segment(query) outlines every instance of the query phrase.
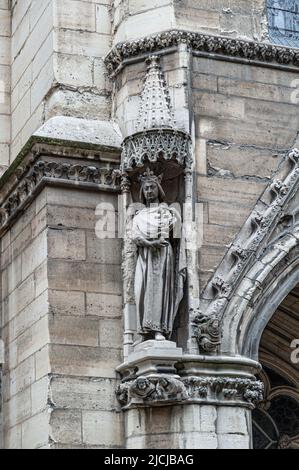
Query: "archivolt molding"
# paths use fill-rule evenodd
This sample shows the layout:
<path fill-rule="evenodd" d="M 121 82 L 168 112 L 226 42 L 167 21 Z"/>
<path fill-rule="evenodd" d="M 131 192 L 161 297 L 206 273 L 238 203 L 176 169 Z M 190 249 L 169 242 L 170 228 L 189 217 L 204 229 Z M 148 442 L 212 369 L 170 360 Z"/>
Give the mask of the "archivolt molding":
<path fill-rule="evenodd" d="M 291 263 L 290 254 L 294 252 L 293 257 L 297 256 L 296 251 L 299 240 L 299 204 L 295 196 L 298 190 L 299 182 L 299 153 L 298 149 L 293 149 L 288 155 L 283 166 L 273 180 L 269 184 L 220 264 L 214 275 L 208 284 L 201 297 L 198 310 L 194 310 L 193 322 L 194 334 L 197 340 L 200 352 L 216 352 L 219 348 L 221 331 L 230 334 L 227 324 L 234 325 L 234 335 L 240 334 L 237 330 L 242 313 L 262 294 L 261 288 L 265 289 L 265 285 L 273 280 L 271 274 L 276 270 L 280 270 L 280 265 L 285 266 L 286 257 L 289 256 L 288 263 Z M 218 331 L 213 330 L 210 336 L 203 333 L 203 324 L 219 326 Z M 220 346 L 221 351 L 227 353 L 239 353 L 235 350 L 227 350 Z M 225 338 L 220 344 L 232 342 L 232 338 Z"/>
<path fill-rule="evenodd" d="M 285 386 L 279 386 L 281 387 L 276 387 L 271 390 L 267 397 L 267 400 L 271 400 L 274 398 L 281 396 L 287 396 L 293 398 L 299 402 L 299 390 L 297 390 L 291 387 Z"/>
<path fill-rule="evenodd" d="M 296 368 L 292 362 L 288 362 L 284 360 L 278 356 L 275 356 L 266 351 L 261 347 L 259 351 L 259 359 L 262 364 L 273 370 L 279 374 L 284 378 L 291 384 L 293 384 L 296 388 L 299 378 L 299 373 Z M 266 388 L 266 396 L 271 388 L 270 386 Z M 260 371 L 263 382 L 266 383 L 263 376 Z M 294 376 L 294 371 L 296 373 Z"/>
<path fill-rule="evenodd" d="M 181 30 L 173 30 L 163 32 L 137 40 L 120 43 L 113 47 L 106 57 L 105 62 L 107 68 L 110 75 L 116 74 L 121 67 L 124 60 L 129 59 L 147 53 L 154 53 L 168 48 L 175 47 L 181 44 L 185 44 L 194 51 L 250 60 L 265 63 L 281 64 L 299 66 L 299 50 L 281 46 L 258 42 L 235 39 L 225 37 L 215 36 Z"/>

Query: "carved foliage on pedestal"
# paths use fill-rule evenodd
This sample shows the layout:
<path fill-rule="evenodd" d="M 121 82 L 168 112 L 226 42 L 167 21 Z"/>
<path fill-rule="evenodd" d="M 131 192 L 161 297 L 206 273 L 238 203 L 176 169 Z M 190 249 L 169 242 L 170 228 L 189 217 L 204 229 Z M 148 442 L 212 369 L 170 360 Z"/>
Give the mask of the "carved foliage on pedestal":
<path fill-rule="evenodd" d="M 225 404 L 231 403 L 236 405 L 254 408 L 259 402 L 263 400 L 263 382 L 247 379 L 224 377 L 205 377 L 193 376 L 185 378 L 181 378 L 159 375 L 160 376 L 139 377 L 132 381 L 123 383 L 119 387 L 117 391 L 117 399 L 124 408 L 143 406 L 150 406 L 178 402 Z"/>

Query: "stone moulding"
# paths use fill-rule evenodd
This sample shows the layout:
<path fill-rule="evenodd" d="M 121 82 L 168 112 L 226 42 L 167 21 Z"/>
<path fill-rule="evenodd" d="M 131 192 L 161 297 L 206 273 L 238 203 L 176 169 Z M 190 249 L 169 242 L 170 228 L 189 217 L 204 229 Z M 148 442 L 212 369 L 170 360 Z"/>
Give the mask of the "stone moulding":
<path fill-rule="evenodd" d="M 244 378 L 201 376 L 190 376 L 185 378 L 157 375 L 158 376 L 139 377 L 134 380 L 120 384 L 116 392 L 117 398 L 123 409 L 135 407 L 159 406 L 169 404 L 171 405 L 181 403 L 199 403 L 232 406 L 242 406 L 252 409 L 263 400 L 263 383 L 259 381 Z"/>
<path fill-rule="evenodd" d="M 8 191 L 3 193 L 0 202 L 0 235 L 2 234 L 42 189 L 46 185 L 73 186 L 87 190 L 96 190 L 120 192 L 120 171 L 109 163 L 105 167 L 105 162 L 100 164 L 98 161 L 83 161 L 78 159 L 78 163 L 68 162 L 68 158 L 58 157 L 49 154 L 49 148 L 46 156 L 37 151 L 33 152 L 26 163 L 16 168 L 11 179 L 14 181 L 11 185 Z"/>
<path fill-rule="evenodd" d="M 256 61 L 266 64 L 270 63 L 284 65 L 299 67 L 299 49 L 280 46 L 267 43 L 249 41 L 225 37 L 215 36 L 181 30 L 170 30 L 136 40 L 123 42 L 115 45 L 105 58 L 105 64 L 111 76 L 115 75 L 121 68 L 124 61 L 135 57 L 139 55 L 156 52 L 182 44 L 186 44 L 193 52 L 198 52 L 241 59 L 245 60 Z"/>
<path fill-rule="evenodd" d="M 263 265 L 263 256 L 267 253 L 271 253 L 271 246 L 276 258 L 286 253 L 285 242 L 298 244 L 299 240 L 292 234 L 298 223 L 297 213 L 299 213 L 298 201 L 293 201 L 299 188 L 299 149 L 293 149 L 289 153 L 277 176 L 270 182 L 232 244 L 203 292 L 199 304 L 199 308 L 194 310 L 192 320 L 194 335 L 201 353 L 210 353 L 219 351 L 221 344 L 221 335 L 223 318 L 233 296 L 238 295 L 242 299 L 248 301 L 253 293 L 250 289 L 255 281 L 260 286 L 264 279 Z M 245 292 L 237 291 L 242 281 L 244 285 Z M 291 236 L 290 240 L 284 241 L 285 237 Z M 295 207 L 290 207 L 291 203 Z"/>

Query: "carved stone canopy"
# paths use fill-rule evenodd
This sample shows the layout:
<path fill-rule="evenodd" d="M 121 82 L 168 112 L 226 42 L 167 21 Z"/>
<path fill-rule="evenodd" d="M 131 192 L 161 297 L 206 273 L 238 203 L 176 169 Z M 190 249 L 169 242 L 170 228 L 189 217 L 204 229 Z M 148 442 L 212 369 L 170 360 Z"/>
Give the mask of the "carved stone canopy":
<path fill-rule="evenodd" d="M 191 167 L 192 161 L 192 155 L 191 138 L 189 134 L 176 128 L 172 110 L 171 112 L 169 91 L 159 64 L 159 58 L 156 56 L 151 56 L 147 61 L 148 67 L 141 99 L 136 128 L 136 132 L 132 135 L 127 137 L 123 142 L 122 163 L 122 168 L 124 172 L 131 173 L 143 167 L 149 163 L 155 164 L 160 161 L 172 162 L 174 167 L 182 169 Z"/>

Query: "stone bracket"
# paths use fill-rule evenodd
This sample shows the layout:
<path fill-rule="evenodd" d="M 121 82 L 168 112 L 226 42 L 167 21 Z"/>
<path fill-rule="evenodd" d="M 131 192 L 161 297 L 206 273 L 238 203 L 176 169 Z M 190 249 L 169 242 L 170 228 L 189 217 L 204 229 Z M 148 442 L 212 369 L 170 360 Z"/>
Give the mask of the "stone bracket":
<path fill-rule="evenodd" d="M 198 356 L 184 355 L 179 356 L 179 350 L 170 344 L 167 358 L 167 348 L 163 348 L 165 353 L 161 355 L 162 349 L 156 349 L 153 341 L 149 341 L 148 347 L 130 355 L 127 362 L 117 369 L 124 377 L 116 392 L 117 398 L 124 410 L 132 408 L 180 404 L 202 404 L 243 407 L 253 409 L 263 398 L 263 383 L 256 380 L 254 374 L 261 368 L 257 362 L 242 358 L 233 358 L 216 356 L 211 358 Z"/>

